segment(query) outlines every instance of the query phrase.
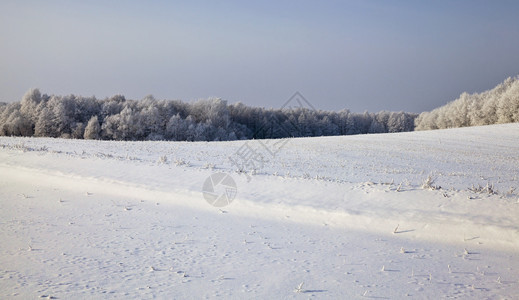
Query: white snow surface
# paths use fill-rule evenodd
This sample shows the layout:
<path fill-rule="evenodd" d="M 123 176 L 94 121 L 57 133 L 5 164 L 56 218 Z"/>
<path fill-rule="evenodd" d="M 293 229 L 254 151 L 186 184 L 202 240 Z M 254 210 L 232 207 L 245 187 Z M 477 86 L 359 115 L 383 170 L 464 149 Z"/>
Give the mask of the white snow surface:
<path fill-rule="evenodd" d="M 519 299 L 519 123 L 479 127 L 407 133 L 290 139 L 273 156 L 264 155 L 265 163 L 246 175 L 228 160 L 248 147 L 260 151 L 263 147 L 260 141 L 208 142 L 126 142 L 0 137 L 0 298 L 34 299 L 127 298 L 199 299 L 208 298 L 260 299 L 320 298 L 329 299 L 429 299 L 450 298 L 473 299 Z M 214 207 L 204 200 L 201 187 L 210 175 L 218 172 L 228 173 L 236 181 L 237 193 L 233 202 L 224 207 Z M 421 186 L 428 178 L 435 180 L 427 186 Z M 270 145 L 278 141 L 261 142 Z"/>

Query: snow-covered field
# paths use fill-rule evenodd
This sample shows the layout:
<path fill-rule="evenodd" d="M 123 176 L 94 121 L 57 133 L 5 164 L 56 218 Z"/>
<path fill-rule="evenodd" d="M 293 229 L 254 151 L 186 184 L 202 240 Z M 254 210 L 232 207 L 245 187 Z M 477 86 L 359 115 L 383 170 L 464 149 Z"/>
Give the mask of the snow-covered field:
<path fill-rule="evenodd" d="M 319 298 L 366 298 L 389 299 L 416 298 L 519 299 L 519 124 L 490 126 L 423 132 L 284 140 L 275 155 L 264 155 L 264 163 L 251 172 L 238 172 L 229 159 L 250 150 L 258 151 L 278 141 L 243 141 L 206 143 L 162 142 L 122 142 L 0 137 L 0 298 L 158 298 L 196 299 L 217 297 L 246 299 Z M 202 188 L 207 178 L 217 172 L 229 173 L 236 183 L 236 196 L 231 204 L 219 208 L 211 205 L 204 199 Z"/>

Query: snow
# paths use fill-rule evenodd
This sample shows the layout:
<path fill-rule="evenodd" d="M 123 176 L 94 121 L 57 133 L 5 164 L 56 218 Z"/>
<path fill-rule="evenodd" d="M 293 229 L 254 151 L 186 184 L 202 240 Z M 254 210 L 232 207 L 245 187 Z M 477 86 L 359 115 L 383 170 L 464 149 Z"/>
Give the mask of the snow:
<path fill-rule="evenodd" d="M 464 298 L 509 299 L 519 297 L 519 142 L 519 123 L 479 127 L 406 133 L 294 139 L 287 140 L 274 156 L 265 156 L 264 165 L 247 174 L 238 172 L 229 159 L 247 145 L 256 150 L 273 141 L 194 142 L 123 142 L 0 137 L 0 285 L 0 298 L 170 298 L 193 299 L 222 297 L 227 298 L 378 298 L 383 299 L 420 298 Z M 204 201 L 202 188 L 206 179 L 215 172 L 229 173 L 236 183 L 237 195 L 232 203 L 219 209 Z M 430 188 L 422 186 L 428 177 L 435 179 Z"/>

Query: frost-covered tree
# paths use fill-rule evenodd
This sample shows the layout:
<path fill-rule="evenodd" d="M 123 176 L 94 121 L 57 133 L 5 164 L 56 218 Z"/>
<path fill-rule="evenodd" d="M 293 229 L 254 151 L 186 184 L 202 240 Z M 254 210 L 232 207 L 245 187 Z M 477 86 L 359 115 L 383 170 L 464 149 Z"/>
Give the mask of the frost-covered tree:
<path fill-rule="evenodd" d="M 107 117 L 103 123 L 102 128 L 104 134 L 106 138 L 110 139 L 121 140 L 138 140 L 138 137 L 143 137 L 144 128 L 140 127 L 139 117 L 137 113 L 129 106 L 131 105 L 126 105 L 122 111 L 118 114 Z"/>
<path fill-rule="evenodd" d="M 149 98 L 140 102 L 138 107 L 139 113 L 137 121 L 138 127 L 142 128 L 142 136 L 135 137 L 138 139 L 157 140 L 163 139 L 164 134 L 164 121 L 162 120 L 162 116 L 159 112 L 159 109 L 156 100 L 153 98 Z"/>
<path fill-rule="evenodd" d="M 52 131 L 55 132 L 57 136 L 66 135 L 70 135 L 72 131 L 72 127 L 76 124 L 73 118 L 74 112 L 74 106 L 75 96 L 71 95 L 71 96 L 62 97 L 54 96 L 53 95 L 47 104 L 47 108 L 52 112 L 51 120 L 53 128 Z"/>
<path fill-rule="evenodd" d="M 32 125 L 18 110 L 14 110 L 7 119 L 5 123 L 5 127 L 6 135 L 21 136 L 28 136 L 32 135 Z"/>
<path fill-rule="evenodd" d="M 28 120 L 35 124 L 38 119 L 39 115 L 39 105 L 45 97 L 43 99 L 39 89 L 31 89 L 23 95 L 21 102 L 20 113 L 25 116 Z"/>
<path fill-rule="evenodd" d="M 54 123 L 53 120 L 53 115 L 51 111 L 46 107 L 40 112 L 40 113 L 37 121 L 35 125 L 35 131 L 34 135 L 38 137 L 58 137 L 60 132 L 56 132 L 56 128 Z"/>
<path fill-rule="evenodd" d="M 385 132 L 385 130 L 384 125 L 375 119 L 372 119 L 370 126 L 368 130 L 368 133 L 381 133 Z"/>
<path fill-rule="evenodd" d="M 99 139 L 100 135 L 101 127 L 98 120 L 98 116 L 96 115 L 97 116 L 92 116 L 90 120 L 88 121 L 87 125 L 84 130 L 84 139 Z"/>
<path fill-rule="evenodd" d="M 76 139 L 82 139 L 84 138 L 85 124 L 81 122 L 77 122 L 79 123 L 74 123 L 71 127 L 71 138 Z"/>
<path fill-rule="evenodd" d="M 171 117 L 167 124 L 166 129 L 166 138 L 172 140 L 179 141 L 183 141 L 187 140 L 187 131 L 189 126 L 188 122 L 184 119 L 177 112 L 177 114 Z"/>

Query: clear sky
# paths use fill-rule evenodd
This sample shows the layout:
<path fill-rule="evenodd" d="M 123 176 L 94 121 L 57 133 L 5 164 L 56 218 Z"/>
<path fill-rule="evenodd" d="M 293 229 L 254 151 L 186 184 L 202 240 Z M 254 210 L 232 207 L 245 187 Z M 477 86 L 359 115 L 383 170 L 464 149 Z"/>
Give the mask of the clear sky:
<path fill-rule="evenodd" d="M 458 97 L 461 92 L 479 92 L 493 87 L 507 77 L 519 75 L 519 1 L 369 1 L 365 0 L 353 1 L 192 1 L 46 1 L 0 0 L 0 101 L 18 101 L 29 88 L 36 87 L 46 94 L 76 94 L 101 98 L 121 93 L 130 99 L 140 99 L 152 93 L 157 99 L 180 99 L 186 101 L 213 96 L 220 97 L 232 103 L 240 101 L 248 105 L 278 108 L 296 91 L 300 91 L 317 109 L 336 110 L 347 108 L 355 112 L 388 110 L 419 112 L 432 109 Z"/>

